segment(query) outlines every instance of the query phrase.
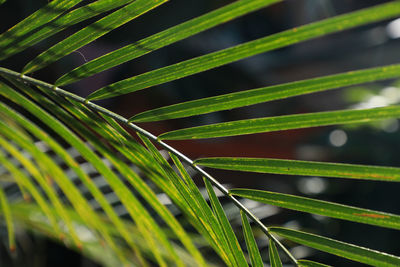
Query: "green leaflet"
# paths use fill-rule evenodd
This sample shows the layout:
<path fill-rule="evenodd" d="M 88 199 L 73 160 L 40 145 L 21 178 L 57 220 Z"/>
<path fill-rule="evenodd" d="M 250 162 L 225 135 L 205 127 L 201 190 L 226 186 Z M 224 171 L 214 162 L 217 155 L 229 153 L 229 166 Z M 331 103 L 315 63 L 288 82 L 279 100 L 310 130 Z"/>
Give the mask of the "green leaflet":
<path fill-rule="evenodd" d="M 15 241 L 15 236 L 14 229 L 13 220 L 9 203 L 5 194 L 2 187 L 0 185 L 0 207 L 3 215 L 5 219 L 8 233 L 9 246 L 10 252 L 14 252 L 16 248 Z"/>
<path fill-rule="evenodd" d="M 17 53 L 22 51 L 31 46 L 71 26 L 88 19 L 133 1 L 134 0 L 100 0 L 71 11 L 68 13 L 59 17 L 43 26 L 35 32 L 29 34 L 25 38 L 18 42 L 10 46 L 5 49 L 1 50 L 1 55 L 4 57 L 9 57 Z"/>
<path fill-rule="evenodd" d="M 226 216 L 221 204 L 218 199 L 216 195 L 212 186 L 211 182 L 205 178 L 203 178 L 210 200 L 213 210 L 222 229 L 230 250 L 234 258 L 235 266 L 248 266 L 245 258 L 241 248 L 227 217 Z"/>
<path fill-rule="evenodd" d="M 249 222 L 245 213 L 241 210 L 240 213 L 242 221 L 243 234 L 244 236 L 248 252 L 250 258 L 251 266 L 254 267 L 263 267 L 263 262 L 256 242 Z"/>
<path fill-rule="evenodd" d="M 26 38 L 33 32 L 43 25 L 51 21 L 61 15 L 66 11 L 83 0 L 53 0 L 44 7 L 40 9 L 23 20 L 5 32 L 0 35 L 0 60 L 5 58 L 3 51 L 8 48 L 13 46 L 17 44 Z"/>
<path fill-rule="evenodd" d="M 188 60 L 152 71 L 120 81 L 102 88 L 89 95 L 87 100 L 95 100 L 108 98 L 136 91 L 185 77 L 230 63 L 252 56 L 303 41 L 311 39 L 335 32 L 397 16 L 400 14 L 400 2 L 394 1 L 389 3 L 380 5 L 370 8 L 334 17 L 269 36 L 226 49 Z"/>
<path fill-rule="evenodd" d="M 281 174 L 290 175 L 300 175 L 313 176 L 334 177 L 356 179 L 361 179 L 387 181 L 400 181 L 400 168 L 363 165 L 336 163 L 332 163 L 305 161 L 290 160 L 261 158 L 203 158 L 195 161 L 196 164 L 209 167 L 220 169 L 244 171 L 263 173 Z"/>
<path fill-rule="evenodd" d="M 249 13 L 282 0 L 241 0 L 205 14 L 153 35 L 119 49 L 89 62 L 64 75 L 55 82 L 57 86 L 65 85 L 95 74 L 146 54 L 173 43 L 184 39 L 218 25 Z"/>
<path fill-rule="evenodd" d="M 301 267 L 331 267 L 328 265 L 322 264 L 317 262 L 306 260 L 298 260 L 298 265 Z"/>
<path fill-rule="evenodd" d="M 220 123 L 208 125 L 177 130 L 161 134 L 158 138 L 162 140 L 171 140 L 194 139 L 211 138 L 251 134 L 303 128 L 356 123 L 365 123 L 390 118 L 400 118 L 400 105 L 384 107 L 359 110 L 346 110 L 323 112 L 310 113 L 251 119 Z"/>
<path fill-rule="evenodd" d="M 230 194 L 261 202 L 264 203 L 280 207 L 329 217 L 356 222 L 400 230 L 400 216 L 388 213 L 359 208 L 321 200 L 273 192 L 248 189 L 230 189 Z"/>
<path fill-rule="evenodd" d="M 129 121 L 140 122 L 156 121 L 186 117 L 247 106 L 274 100 L 286 98 L 294 96 L 306 94 L 369 82 L 393 78 L 400 76 L 400 64 L 354 71 L 339 74 L 288 83 L 276 85 L 233 93 L 200 99 L 159 108 L 143 112 L 132 117 Z"/>
<path fill-rule="evenodd" d="M 275 233 L 294 242 L 320 250 L 328 253 L 333 254 L 366 264 L 380 267 L 383 266 L 400 266 L 400 258 L 392 255 L 373 250 L 339 241 L 309 233 L 277 227 L 271 227 L 270 230 Z"/>
<path fill-rule="evenodd" d="M 282 263 L 280 259 L 278 251 L 274 242 L 270 238 L 269 243 L 269 254 L 271 267 L 282 267 Z"/>
<path fill-rule="evenodd" d="M 22 72 L 26 74 L 40 69 L 65 56 L 79 48 L 104 35 L 114 29 L 147 12 L 166 2 L 168 0 L 137 0 L 132 3 L 118 10 L 94 23 L 74 34 L 63 40 L 41 54 L 30 62 L 24 67 Z"/>

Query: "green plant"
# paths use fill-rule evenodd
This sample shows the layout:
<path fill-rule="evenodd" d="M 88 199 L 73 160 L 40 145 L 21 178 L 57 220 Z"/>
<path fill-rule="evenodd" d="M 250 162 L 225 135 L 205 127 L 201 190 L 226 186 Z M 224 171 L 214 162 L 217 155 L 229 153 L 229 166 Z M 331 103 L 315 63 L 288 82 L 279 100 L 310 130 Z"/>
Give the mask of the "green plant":
<path fill-rule="evenodd" d="M 319 263 L 295 258 L 278 237 L 356 261 L 377 266 L 400 266 L 400 258 L 380 252 L 301 231 L 264 225 L 237 197 L 245 198 L 289 209 L 350 221 L 400 230 L 400 217 L 396 215 L 287 194 L 247 189 L 227 189 L 201 167 L 264 173 L 332 177 L 395 182 L 400 181 L 400 168 L 274 159 L 236 158 L 204 158 L 193 161 L 164 141 L 223 137 L 331 125 L 361 123 L 400 117 L 400 107 L 396 105 L 372 109 L 331 111 L 242 120 L 208 125 L 172 131 L 156 136 L 139 127 L 136 123 L 188 117 L 348 86 L 400 77 L 400 64 L 361 70 L 201 99 L 147 111 L 127 119 L 91 102 L 141 90 L 211 69 L 255 55 L 336 32 L 400 16 L 400 1 L 395 1 L 323 20 L 138 75 L 106 86 L 84 98 L 59 88 L 108 69 L 238 17 L 273 4 L 280 0 L 240 0 L 95 59 L 65 74 L 53 84 L 33 78 L 30 73 L 41 69 L 129 21 L 163 4 L 167 0 L 101 0 L 70 10 L 82 0 L 54 0 L 0 36 L 0 60 L 7 59 L 66 28 L 104 13 L 105 16 L 46 50 L 26 65 L 20 73 L 1 67 L 0 94 L 3 100 L 0 104 L 0 163 L 11 176 L 11 182 L 16 183 L 25 199 L 33 197 L 32 203 L 20 201 L 8 203 L 6 195 L 0 187 L 1 212 L 7 227 L 11 251 L 15 248 L 13 222 L 58 240 L 106 265 L 117 266 L 121 264 L 146 266 L 150 262 L 163 266 L 210 265 L 195 242 L 197 235 L 188 230 L 194 228 L 227 266 L 262 266 L 262 260 L 249 223 L 262 230 L 269 240 L 269 256 L 271 266 L 282 266 L 280 256 L 298 266 L 326 266 Z M 102 192 L 66 148 L 72 148 L 101 174 L 128 212 L 130 220 L 120 218 Z M 240 245 L 213 187 L 217 189 L 238 207 L 237 216 L 241 215 L 243 232 L 248 253 L 244 254 Z M 155 195 L 159 191 L 164 192 L 185 216 L 180 222 Z M 72 181 L 62 165 L 71 169 L 102 210 L 98 212 L 87 200 L 80 187 Z M 190 176 L 188 167 L 202 175 L 209 198 L 209 205 Z M 167 150 L 173 162 L 168 162 L 155 146 Z M 46 152 L 33 142 L 41 140 L 51 153 Z M 135 139 L 126 129 L 133 130 L 140 139 Z"/>

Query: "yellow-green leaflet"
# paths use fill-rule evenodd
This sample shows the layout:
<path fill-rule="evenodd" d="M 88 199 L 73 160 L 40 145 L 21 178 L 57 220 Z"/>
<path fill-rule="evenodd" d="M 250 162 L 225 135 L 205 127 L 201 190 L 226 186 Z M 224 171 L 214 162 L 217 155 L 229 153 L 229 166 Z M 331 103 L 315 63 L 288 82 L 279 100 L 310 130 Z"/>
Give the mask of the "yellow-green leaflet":
<path fill-rule="evenodd" d="M 15 236 L 14 229 L 13 220 L 10 207 L 6 196 L 2 187 L 0 187 L 0 207 L 5 219 L 7 227 L 9 243 L 9 247 L 10 251 L 14 252 L 16 248 L 15 243 Z"/>

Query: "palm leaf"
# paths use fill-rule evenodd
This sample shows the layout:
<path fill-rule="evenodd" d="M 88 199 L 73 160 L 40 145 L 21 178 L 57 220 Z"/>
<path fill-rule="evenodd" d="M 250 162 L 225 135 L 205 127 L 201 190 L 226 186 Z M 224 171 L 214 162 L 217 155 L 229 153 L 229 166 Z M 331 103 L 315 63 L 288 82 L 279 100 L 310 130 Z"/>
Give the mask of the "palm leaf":
<path fill-rule="evenodd" d="M 167 132 L 157 137 L 132 122 L 155 121 L 193 116 L 375 81 L 397 78 L 400 72 L 398 64 L 384 66 L 259 88 L 185 102 L 144 112 L 127 119 L 89 101 L 121 95 L 179 79 L 256 55 L 333 33 L 395 17 L 400 14 L 400 1 L 394 1 L 315 22 L 148 72 L 105 86 L 85 99 L 56 86 L 71 83 L 118 65 L 278 2 L 280 0 L 240 0 L 155 34 L 96 59 L 64 75 L 52 84 L 24 75 L 41 69 L 115 29 L 166 2 L 166 0 L 124 0 L 118 1 L 100 0 L 71 9 L 82 1 L 54 0 L 0 36 L 0 60 L 8 58 L 69 27 L 99 15 L 105 16 L 56 44 L 25 65 L 21 73 L 0 67 L 0 95 L 4 101 L 0 105 L 0 163 L 9 183 L 16 183 L 19 193 L 17 200 L 33 197 L 34 203 L 12 203 L 5 189 L 0 187 L 0 213 L 5 218 L 11 251 L 15 245 L 12 219 L 26 228 L 72 246 L 76 250 L 108 266 L 132 265 L 187 266 L 205 266 L 210 265 L 192 234 L 196 230 L 227 266 L 247 266 L 246 257 L 254 267 L 263 264 L 248 218 L 269 238 L 269 257 L 271 266 L 282 266 L 278 248 L 295 266 L 327 266 L 310 260 L 297 260 L 277 238 L 275 234 L 295 242 L 349 259 L 378 266 L 397 266 L 400 262 L 398 257 L 320 236 L 284 228 L 267 227 L 237 196 L 289 209 L 388 228 L 399 229 L 400 221 L 398 215 L 303 197 L 267 191 L 244 189 L 229 190 L 201 167 L 203 166 L 221 169 L 264 173 L 334 177 L 364 180 L 399 181 L 398 168 L 347 164 L 271 159 L 233 158 L 205 158 L 194 161 L 162 140 L 210 138 L 342 124 L 355 124 L 399 117 L 399 105 L 361 110 L 343 110 L 279 116 L 212 124 Z M 240 211 L 248 255 L 244 254 L 240 246 L 240 237 L 235 234 L 235 223 L 217 197 L 214 186 Z M 202 176 L 210 202 L 210 206 L 189 173 L 189 167 Z M 128 220 L 121 217 L 111 201 L 113 196 L 128 215 Z M 158 147 L 166 150 L 171 158 L 173 165 L 163 156 Z M 171 202 L 168 207 L 161 201 L 159 194 L 164 194 Z M 82 228 L 93 237 L 89 240 L 79 233 Z M 97 184 L 91 172 L 102 178 L 103 185 Z M 143 144 L 139 143 L 127 129 L 135 131 Z M 112 196 L 104 193 L 101 186 L 107 186 Z M 84 163 L 94 170 L 88 171 L 83 168 Z M 174 217 L 177 208 L 182 216 Z"/>

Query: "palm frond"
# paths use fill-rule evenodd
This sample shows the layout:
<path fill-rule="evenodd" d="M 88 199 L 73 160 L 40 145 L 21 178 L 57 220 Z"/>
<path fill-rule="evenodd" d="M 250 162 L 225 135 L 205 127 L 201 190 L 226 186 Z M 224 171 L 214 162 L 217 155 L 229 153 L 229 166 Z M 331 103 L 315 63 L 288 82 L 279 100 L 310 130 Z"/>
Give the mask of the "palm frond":
<path fill-rule="evenodd" d="M 163 132 L 158 137 L 134 123 L 185 118 L 355 85 L 392 79 L 400 77 L 400 64 L 394 64 L 236 92 L 203 98 L 145 111 L 128 119 L 90 101 L 110 98 L 167 83 L 260 54 L 345 30 L 398 17 L 400 13 L 400 1 L 394 1 L 321 20 L 143 73 L 105 86 L 84 98 L 58 87 L 78 81 L 258 10 L 280 2 L 280 0 L 239 0 L 118 49 L 65 73 L 53 84 L 25 75 L 42 69 L 106 34 L 164 4 L 168 0 L 99 0 L 87 4 L 82 1 L 54 0 L 0 35 L 0 60 L 8 59 L 70 27 L 84 22 L 88 25 L 54 45 L 26 64 L 21 73 L 0 66 L 0 170 L 12 178 L 0 183 L 0 212 L 7 226 L 10 250 L 19 245 L 14 233 L 16 224 L 62 243 L 107 266 L 172 266 L 208 266 L 213 264 L 207 255 L 219 255 L 219 262 L 229 266 L 263 266 L 262 250 L 256 243 L 256 230 L 260 230 L 268 240 L 270 266 L 282 266 L 282 261 L 299 266 L 328 266 L 321 263 L 298 258 L 278 236 L 299 244 L 352 260 L 377 266 L 400 266 L 400 257 L 310 233 L 279 227 L 270 227 L 245 205 L 251 200 L 287 209 L 391 229 L 400 230 L 400 215 L 289 194 L 253 189 L 229 189 L 202 167 L 218 169 L 275 174 L 344 178 L 349 180 L 399 182 L 399 168 L 352 164 L 260 158 L 224 157 L 192 159 L 163 140 L 181 140 L 226 137 L 324 126 L 367 123 L 400 117 L 399 105 L 362 109 L 353 109 L 274 116 L 217 123 Z M 19 190 L 15 199 L 8 196 L 6 188 L 10 184 Z M 224 205 L 225 198 L 234 208 L 235 221 Z M 194 180 L 196 175 L 203 179 L 206 194 Z M 242 224 L 243 236 L 237 231 L 237 221 Z M 200 237 L 205 247 L 201 247 L 194 237 Z"/>

